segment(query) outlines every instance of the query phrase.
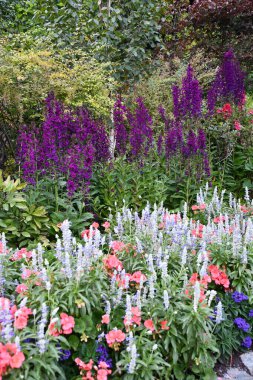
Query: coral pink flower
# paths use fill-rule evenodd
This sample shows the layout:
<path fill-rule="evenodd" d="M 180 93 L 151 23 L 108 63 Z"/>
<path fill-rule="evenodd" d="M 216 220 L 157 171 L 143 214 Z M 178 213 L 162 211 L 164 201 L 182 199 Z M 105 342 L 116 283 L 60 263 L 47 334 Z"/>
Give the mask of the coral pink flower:
<path fill-rule="evenodd" d="M 81 369 L 85 371 L 90 371 L 92 369 L 93 365 L 93 363 L 94 363 L 92 359 L 87 364 L 82 361 L 81 359 L 77 358 L 76 357 L 75 362 L 78 366 Z"/>
<path fill-rule="evenodd" d="M 18 351 L 20 352 L 18 352 L 12 356 L 10 360 L 10 364 L 11 368 L 20 368 L 22 365 L 25 359 L 25 357 L 23 353 L 23 352 Z"/>
<path fill-rule="evenodd" d="M 23 272 L 21 277 L 23 278 L 21 279 L 25 279 L 24 280 L 29 278 L 32 274 L 33 272 L 29 269 L 25 268 Z"/>
<path fill-rule="evenodd" d="M 112 371 L 108 369 L 99 369 L 97 372 L 97 380 L 107 380 L 108 376 L 109 375 L 110 375 Z"/>
<path fill-rule="evenodd" d="M 60 335 L 61 333 L 62 335 L 62 330 L 58 330 L 55 326 L 56 324 L 56 322 L 51 321 L 48 327 L 49 331 L 49 335 L 54 336 L 55 336 L 55 337 Z"/>
<path fill-rule="evenodd" d="M 116 349 L 118 349 L 118 347 L 117 343 L 120 343 L 124 341 L 125 339 L 125 335 L 121 330 L 113 329 L 115 330 L 111 330 L 106 336 L 105 335 L 108 346 Z M 116 342 L 116 346 L 115 344 Z"/>
<path fill-rule="evenodd" d="M 106 229 L 104 230 L 108 230 L 110 227 L 110 222 L 107 221 L 101 225 Z"/>
<path fill-rule="evenodd" d="M 23 284 L 19 284 L 16 288 L 17 289 L 15 289 L 17 293 L 21 294 L 26 292 L 28 289 L 27 285 Z"/>
<path fill-rule="evenodd" d="M 135 324 L 139 326 L 141 323 L 141 312 L 138 307 L 132 307 L 131 310 L 132 316 L 130 321 L 127 320 L 127 317 L 124 318 L 124 325 L 127 326 L 132 326 L 130 325 Z"/>
<path fill-rule="evenodd" d="M 123 242 L 119 241 L 112 241 L 110 244 L 110 246 L 115 253 L 119 251 L 120 252 L 125 249 L 125 244 Z"/>
<path fill-rule="evenodd" d="M 110 367 L 109 366 L 106 362 L 102 361 L 100 361 L 98 367 L 102 369 L 106 369 Z"/>
<path fill-rule="evenodd" d="M 109 324 L 110 320 L 110 316 L 107 314 L 106 314 L 102 316 L 102 321 L 100 321 L 104 324 Z"/>
<path fill-rule="evenodd" d="M 144 323 L 144 325 L 148 330 L 153 331 L 155 330 L 154 324 L 152 320 L 153 319 L 148 319 L 150 320 L 146 320 Z"/>
<path fill-rule="evenodd" d="M 28 322 L 28 321 L 27 317 L 26 317 L 22 315 L 21 315 L 17 317 L 14 322 L 14 326 L 15 328 L 20 330 L 26 327 Z"/>
<path fill-rule="evenodd" d="M 144 282 L 148 279 L 146 277 L 141 271 L 138 271 L 134 272 L 131 276 L 130 281 L 135 281 L 133 282 L 140 283 L 142 279 L 143 283 Z"/>
<path fill-rule="evenodd" d="M 99 225 L 97 222 L 93 222 L 91 226 L 95 229 L 98 229 Z"/>
<path fill-rule="evenodd" d="M 14 326 L 16 329 L 20 329 L 20 330 L 26 327 L 28 322 L 29 315 L 32 315 L 32 311 L 31 309 L 26 307 L 23 307 L 21 308 L 15 312 L 15 315 Z"/>
<path fill-rule="evenodd" d="M 189 278 L 189 282 L 192 284 L 196 284 L 195 283 L 198 279 L 198 273 L 193 273 L 190 279 Z"/>
<path fill-rule="evenodd" d="M 28 249 L 25 248 L 23 248 L 19 250 L 14 253 L 11 259 L 11 260 L 16 261 L 20 260 L 24 258 L 25 259 L 30 259 L 32 256 L 32 252 L 26 250 Z"/>
<path fill-rule="evenodd" d="M 107 269 L 113 269 L 122 270 L 123 266 L 120 260 L 114 255 L 108 255 L 107 257 L 103 259 L 104 264 Z"/>
<path fill-rule="evenodd" d="M 95 230 L 92 230 L 92 232 L 88 229 L 85 230 L 81 232 L 81 237 L 83 238 L 85 237 L 90 238 L 90 236 L 94 236 L 95 234 Z"/>
<path fill-rule="evenodd" d="M 9 354 L 13 355 L 16 354 L 17 350 L 18 352 L 17 347 L 15 343 L 7 343 L 5 346 L 5 348 Z"/>
<path fill-rule="evenodd" d="M 167 326 L 168 322 L 167 320 L 162 320 L 164 321 L 160 321 L 161 329 L 164 330 L 168 330 L 171 328 Z"/>
<path fill-rule="evenodd" d="M 199 206 L 198 205 L 194 205 L 191 207 L 193 211 L 199 210 Z"/>
<path fill-rule="evenodd" d="M 72 332 L 72 330 L 75 325 L 75 321 L 73 317 L 71 316 L 69 316 L 65 313 L 61 313 L 60 316 L 61 325 L 63 330 L 63 334 L 71 334 Z"/>
<path fill-rule="evenodd" d="M 215 217 L 213 220 L 214 223 L 220 223 L 221 221 L 225 221 L 225 216 L 217 216 L 219 217 Z"/>

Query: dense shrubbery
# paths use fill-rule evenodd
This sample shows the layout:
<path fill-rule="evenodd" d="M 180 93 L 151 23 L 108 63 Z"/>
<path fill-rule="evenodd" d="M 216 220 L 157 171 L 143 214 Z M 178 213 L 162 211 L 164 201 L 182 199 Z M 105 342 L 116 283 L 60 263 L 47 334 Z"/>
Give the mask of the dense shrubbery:
<path fill-rule="evenodd" d="M 9 49 L 7 41 L 0 46 L 0 88 L 1 110 L 1 120 L 6 122 L 10 126 L 10 121 L 14 124 L 18 127 L 20 123 L 25 123 L 33 121 L 37 122 L 42 120 L 43 114 L 43 101 L 49 92 L 53 91 L 59 99 L 65 102 L 65 104 L 79 106 L 84 105 L 96 114 L 102 117 L 108 117 L 111 105 L 109 94 L 113 86 L 113 82 L 110 78 L 104 67 L 100 65 L 94 60 L 79 50 L 54 51 L 45 44 L 39 49 L 34 47 L 30 49 Z M 10 120 L 6 116 L 7 114 Z"/>

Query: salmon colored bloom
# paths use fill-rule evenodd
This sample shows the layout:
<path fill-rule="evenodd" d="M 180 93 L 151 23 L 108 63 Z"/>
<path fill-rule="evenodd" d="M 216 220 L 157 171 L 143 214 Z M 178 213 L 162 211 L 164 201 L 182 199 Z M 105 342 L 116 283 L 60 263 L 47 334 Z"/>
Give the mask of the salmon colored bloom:
<path fill-rule="evenodd" d="M 99 225 L 97 222 L 93 222 L 91 226 L 95 229 L 98 229 Z"/>
<path fill-rule="evenodd" d="M 108 230 L 110 227 L 110 222 L 107 221 L 101 225 L 106 229 L 104 230 Z"/>
<path fill-rule="evenodd" d="M 107 380 L 108 376 L 109 375 L 113 372 L 109 369 L 98 369 L 97 374 L 97 380 Z"/>
<path fill-rule="evenodd" d="M 14 326 L 15 328 L 20 330 L 26 327 L 28 322 L 29 315 L 32 315 L 32 311 L 31 309 L 26 307 L 23 307 L 21 308 L 15 312 L 14 319 Z"/>
<path fill-rule="evenodd" d="M 119 241 L 112 241 L 110 244 L 110 246 L 114 253 L 123 251 L 125 248 L 125 244 L 123 242 Z"/>
<path fill-rule="evenodd" d="M 27 285 L 23 284 L 19 284 L 16 288 L 17 289 L 15 289 L 17 293 L 21 294 L 26 292 L 28 289 Z"/>
<path fill-rule="evenodd" d="M 112 269 L 122 270 L 123 268 L 123 266 L 121 262 L 117 257 L 118 256 L 113 255 L 109 255 L 103 259 L 104 264 L 106 268 L 107 269 L 111 270 Z"/>
<path fill-rule="evenodd" d="M 20 260 L 24 258 L 25 259 L 30 259 L 32 257 L 32 253 L 31 251 L 27 251 L 27 249 L 25 248 L 23 248 L 19 250 L 14 253 L 11 258 L 12 261 L 16 261 Z"/>
<path fill-rule="evenodd" d="M 107 343 L 110 346 L 108 347 L 114 348 L 115 351 L 118 351 L 119 349 L 120 343 L 124 341 L 126 336 L 125 335 L 121 330 L 116 329 L 109 331 L 109 333 L 105 335 Z"/>
<path fill-rule="evenodd" d="M 21 277 L 23 278 L 21 279 L 25 279 L 24 280 L 29 278 L 33 273 L 33 271 L 29 269 L 25 268 L 23 272 Z"/>
<path fill-rule="evenodd" d="M 48 327 L 49 331 L 49 335 L 54 336 L 55 336 L 55 337 L 60 335 L 61 333 L 62 335 L 62 330 L 58 330 L 55 326 L 56 326 L 56 322 L 52 321 L 51 321 Z"/>
<path fill-rule="evenodd" d="M 75 325 L 75 321 L 73 317 L 68 315 L 65 313 L 61 313 L 60 316 L 61 325 L 63 330 L 63 334 L 71 334 L 73 329 Z"/>
<path fill-rule="evenodd" d="M 102 316 L 102 321 L 100 321 L 104 324 L 109 324 L 110 320 L 110 316 L 107 314 L 106 314 Z"/>
<path fill-rule="evenodd" d="M 212 280 L 218 285 L 223 285 L 224 288 L 229 288 L 230 283 L 228 278 L 225 272 L 220 270 L 216 265 L 211 265 L 208 267 L 208 271 L 210 272 Z"/>
<path fill-rule="evenodd" d="M 214 224 L 215 223 L 220 223 L 221 221 L 225 221 L 225 216 L 221 216 L 223 215 L 216 217 L 213 219 Z"/>
<path fill-rule="evenodd" d="M 10 367 L 13 368 L 20 368 L 22 365 L 25 359 L 25 357 L 23 353 L 23 352 L 20 351 L 16 353 L 11 357 L 10 362 Z"/>
<path fill-rule="evenodd" d="M 126 272 L 123 278 L 118 274 L 116 276 L 116 281 L 119 287 L 121 287 L 125 289 L 126 287 L 127 280 L 129 282 L 131 278 L 131 274 L 127 273 Z"/>
<path fill-rule="evenodd" d="M 82 361 L 81 359 L 77 358 L 76 357 L 75 362 L 81 370 L 88 371 L 90 371 L 92 369 L 93 365 L 93 363 L 94 363 L 92 359 L 87 363 L 87 364 Z"/>
<path fill-rule="evenodd" d="M 137 307 L 132 307 L 131 310 L 132 318 L 131 316 L 131 321 L 128 321 L 126 316 L 124 319 L 124 325 L 127 326 L 132 326 L 130 325 L 135 324 L 139 326 L 141 323 L 141 312 L 139 308 Z"/>
<path fill-rule="evenodd" d="M 135 281 L 133 282 L 140 283 L 142 279 L 143 283 L 144 282 L 148 279 L 146 277 L 141 271 L 138 271 L 134 272 L 131 276 L 130 281 Z"/>
<path fill-rule="evenodd" d="M 4 375 L 8 373 L 11 368 L 20 368 L 24 362 L 25 358 L 24 354 L 20 351 L 18 349 L 17 345 L 14 343 L 8 343 L 4 346 L 1 342 L 0 344 L 0 378 L 1 380 L 3 374 Z"/>
<path fill-rule="evenodd" d="M 148 330 L 153 331 L 155 330 L 154 324 L 152 320 L 153 319 L 149 319 L 145 321 L 144 324 L 144 325 Z"/>
<path fill-rule="evenodd" d="M 81 232 L 81 237 L 83 238 L 85 237 L 90 238 L 90 236 L 94 236 L 95 234 L 95 230 L 91 230 L 93 231 L 91 233 L 90 229 L 85 229 L 85 230 Z"/>
<path fill-rule="evenodd" d="M 171 327 L 167 326 L 168 322 L 167 320 L 162 320 L 164 321 L 160 321 L 161 329 L 164 330 L 169 330 L 170 328 Z"/>

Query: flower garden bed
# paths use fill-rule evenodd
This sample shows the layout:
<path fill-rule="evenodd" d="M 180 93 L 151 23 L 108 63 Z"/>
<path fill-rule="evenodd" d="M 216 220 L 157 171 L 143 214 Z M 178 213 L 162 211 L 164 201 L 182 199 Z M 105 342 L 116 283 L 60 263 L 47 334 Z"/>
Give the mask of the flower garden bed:
<path fill-rule="evenodd" d="M 61 226 L 62 238 L 58 238 L 55 248 L 44 251 L 40 244 L 34 251 L 7 249 L 4 233 L 0 242 L 1 295 L 0 312 L 1 332 L 0 373 L 3 378 L 16 379 L 108 379 L 215 379 L 214 366 L 218 359 L 228 357 L 236 350 L 247 350 L 252 345 L 252 302 L 253 226 L 252 216 L 253 208 L 247 194 L 243 205 L 230 195 L 228 203 L 224 201 L 225 191 L 219 196 L 216 188 L 212 194 L 207 187 L 198 194 L 198 204 L 193 206 L 194 218 L 189 219 L 187 203 L 182 213 L 172 214 L 161 206 L 148 206 L 139 214 L 124 207 L 115 218 L 110 219 L 101 226 L 97 222 L 82 232 L 82 238 L 72 237 L 70 224 L 66 219 Z"/>

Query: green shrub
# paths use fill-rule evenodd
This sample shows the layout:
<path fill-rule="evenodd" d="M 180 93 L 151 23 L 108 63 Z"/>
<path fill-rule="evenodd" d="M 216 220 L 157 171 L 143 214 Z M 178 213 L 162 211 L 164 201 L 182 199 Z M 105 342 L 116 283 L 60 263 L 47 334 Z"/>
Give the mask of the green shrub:
<path fill-rule="evenodd" d="M 5 43 L 0 44 L 0 102 L 1 106 L 12 122 L 18 123 L 42 119 L 43 101 L 49 92 L 53 91 L 59 99 L 63 100 L 66 104 L 78 106 L 84 105 L 98 116 L 108 118 L 111 106 L 110 93 L 113 86 L 113 82 L 105 70 L 105 66 L 97 63 L 94 59 L 90 59 L 86 54 L 79 50 L 71 51 L 64 50 L 57 53 L 50 48 L 45 48 L 41 50 L 33 48 L 25 50 L 24 48 L 8 50 Z"/>
<path fill-rule="evenodd" d="M 26 184 L 21 183 L 19 179 L 15 181 L 10 179 L 10 176 L 4 181 L 1 170 L 0 172 L 0 232 L 4 232 L 10 245 L 17 245 L 21 247 L 29 245 L 29 246 L 36 245 L 39 241 L 45 244 L 49 244 L 48 234 L 51 223 L 44 207 L 28 202 L 25 193 L 21 191 L 26 187 Z"/>

